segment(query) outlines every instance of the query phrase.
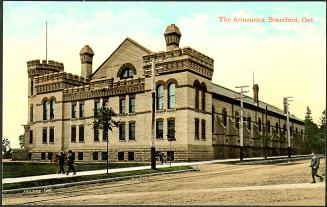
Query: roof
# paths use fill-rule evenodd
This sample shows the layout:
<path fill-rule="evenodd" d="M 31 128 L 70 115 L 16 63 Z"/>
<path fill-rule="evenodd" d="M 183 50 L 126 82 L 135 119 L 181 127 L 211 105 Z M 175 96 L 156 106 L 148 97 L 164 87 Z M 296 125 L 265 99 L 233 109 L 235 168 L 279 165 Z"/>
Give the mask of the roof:
<path fill-rule="evenodd" d="M 94 55 L 94 53 L 92 49 L 89 45 L 86 45 L 81 49 L 80 54 L 90 54 Z"/>
<path fill-rule="evenodd" d="M 212 83 L 212 89 L 213 93 L 227 97 L 237 100 L 237 96 L 238 98 L 240 93 L 224 87 L 216 84 L 214 83 Z M 270 111 L 283 115 L 284 115 L 284 111 L 274 106 L 261 101 L 259 101 L 259 108 L 264 109 L 265 109 L 267 105 L 267 110 Z M 251 105 L 255 106 L 253 98 L 252 98 L 248 96 L 244 95 L 245 99 L 244 97 L 243 102 Z M 300 119 L 291 114 L 290 113 L 290 118 L 303 122 L 304 121 Z"/>
<path fill-rule="evenodd" d="M 107 61 L 108 60 L 115 54 L 124 43 L 128 41 L 144 50 L 149 53 L 151 53 L 151 50 L 148 49 L 143 46 L 135 41 L 128 37 L 115 49 L 114 53 L 113 51 L 110 56 L 95 70 L 92 74 L 90 78 L 92 79 L 92 76 L 104 65 Z"/>
<path fill-rule="evenodd" d="M 167 27 L 164 34 L 167 35 L 165 34 L 176 33 L 180 35 L 181 35 L 181 33 L 178 27 L 174 24 L 171 24 L 168 26 Z"/>

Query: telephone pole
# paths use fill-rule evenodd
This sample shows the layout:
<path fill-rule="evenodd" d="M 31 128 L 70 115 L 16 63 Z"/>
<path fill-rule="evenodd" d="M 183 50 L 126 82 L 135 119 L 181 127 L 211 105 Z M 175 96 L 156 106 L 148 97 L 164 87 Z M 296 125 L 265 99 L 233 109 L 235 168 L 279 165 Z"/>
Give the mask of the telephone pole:
<path fill-rule="evenodd" d="M 153 56 L 152 63 L 152 68 L 151 66 L 152 72 L 152 116 L 151 133 L 151 169 L 155 170 L 156 169 L 155 150 L 155 139 L 154 141 L 155 135 L 155 59 Z"/>
<path fill-rule="evenodd" d="M 284 113 L 286 113 L 287 122 L 286 123 L 287 127 L 287 131 L 288 145 L 288 156 L 290 159 L 292 152 L 290 138 L 290 131 L 289 114 L 289 104 L 290 106 L 289 102 L 293 101 L 290 99 L 293 97 L 284 97 L 283 104 L 284 102 Z"/>
<path fill-rule="evenodd" d="M 243 159 L 244 152 L 243 145 L 243 93 L 246 93 L 250 91 L 244 91 L 243 89 L 249 86 L 236 86 L 236 88 L 241 88 L 240 96 L 241 108 L 240 115 L 241 113 L 240 118 L 240 125 L 239 129 L 240 139 L 240 161 L 244 160 Z"/>

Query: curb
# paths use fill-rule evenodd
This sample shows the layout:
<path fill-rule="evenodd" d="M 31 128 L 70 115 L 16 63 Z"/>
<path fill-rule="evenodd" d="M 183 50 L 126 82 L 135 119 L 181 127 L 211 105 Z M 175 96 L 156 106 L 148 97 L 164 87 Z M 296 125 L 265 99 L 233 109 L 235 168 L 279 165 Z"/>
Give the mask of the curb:
<path fill-rule="evenodd" d="M 257 160 L 241 162 L 235 163 L 241 165 L 245 165 L 250 164 L 248 165 L 255 164 L 261 164 L 272 163 L 287 162 L 291 162 L 297 160 L 304 160 L 311 159 L 311 157 L 309 156 L 297 156 L 299 157 L 295 157 L 287 158 L 289 157 L 283 158 L 275 158 L 264 160 L 260 159 L 262 160 Z M 319 157 L 322 158 L 324 157 Z"/>
<path fill-rule="evenodd" d="M 174 174 L 188 172 L 197 171 L 199 170 L 193 169 L 189 169 L 187 170 L 179 170 L 167 172 L 162 172 L 154 173 L 139 175 L 133 175 L 121 177 L 108 178 L 95 180 L 83 181 L 73 182 L 69 183 L 55 184 L 51 185 L 41 186 L 26 188 L 13 189 L 7 190 L 3 190 L 2 193 L 5 194 L 17 193 L 24 192 L 28 191 L 41 190 L 45 192 L 50 191 L 53 189 L 68 187 L 79 185 L 91 184 L 118 181 L 126 180 L 130 179 L 146 177 L 162 175 L 167 174 Z"/>

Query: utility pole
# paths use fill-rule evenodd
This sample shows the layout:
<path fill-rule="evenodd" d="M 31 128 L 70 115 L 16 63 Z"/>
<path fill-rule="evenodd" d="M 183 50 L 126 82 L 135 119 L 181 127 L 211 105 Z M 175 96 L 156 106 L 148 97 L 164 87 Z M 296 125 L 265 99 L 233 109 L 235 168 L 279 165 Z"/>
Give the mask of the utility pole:
<path fill-rule="evenodd" d="M 155 150 L 155 114 L 155 78 L 155 59 L 153 56 L 152 63 L 152 68 L 151 66 L 152 72 L 152 117 L 151 132 L 152 130 L 151 137 L 151 169 L 154 170 L 156 169 Z"/>
<path fill-rule="evenodd" d="M 289 116 L 289 104 L 290 106 L 289 102 L 293 101 L 290 99 L 293 97 L 284 97 L 284 102 L 283 100 L 284 106 L 284 113 L 286 112 L 287 121 L 286 126 L 287 124 L 287 130 L 288 146 L 288 156 L 290 159 L 292 152 L 290 140 L 290 131 Z"/>
<path fill-rule="evenodd" d="M 244 91 L 243 89 L 249 86 L 236 86 L 236 88 L 241 88 L 240 96 L 241 108 L 240 115 L 241 113 L 240 122 L 239 132 L 240 136 L 240 161 L 244 160 L 243 159 L 244 152 L 243 145 L 243 93 L 246 93 L 250 91 Z"/>

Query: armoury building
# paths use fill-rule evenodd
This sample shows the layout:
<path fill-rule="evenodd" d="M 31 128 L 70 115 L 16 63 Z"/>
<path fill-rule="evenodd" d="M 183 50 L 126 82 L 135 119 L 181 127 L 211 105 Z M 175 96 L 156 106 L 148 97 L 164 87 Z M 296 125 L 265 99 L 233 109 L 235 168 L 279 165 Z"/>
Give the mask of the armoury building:
<path fill-rule="evenodd" d="M 165 153 L 177 161 L 189 161 L 234 158 L 238 158 L 240 141 L 239 133 L 240 121 L 240 106 L 239 93 L 211 82 L 214 69 L 214 60 L 198 51 L 189 47 L 179 47 L 181 33 L 176 25 L 170 24 L 165 31 L 166 51 L 153 52 L 127 37 L 112 54 L 93 72 L 92 67 L 93 50 L 87 45 L 80 50 L 81 69 L 81 75 L 75 75 L 65 72 L 63 62 L 32 60 L 27 62 L 28 80 L 28 124 L 24 125 L 25 133 L 25 149 L 30 160 L 47 160 L 60 151 L 73 150 L 76 160 L 89 162 L 105 160 L 109 157 L 109 161 L 150 161 L 152 108 L 151 90 L 155 84 L 155 143 L 156 151 Z M 283 110 L 258 100 L 259 90 L 258 84 L 253 84 L 254 98 L 246 97 L 244 101 L 244 157 L 262 156 L 263 150 L 270 155 L 287 155 L 288 144 L 287 140 L 286 117 Z M 91 125 L 94 112 L 103 105 L 112 107 L 118 115 L 119 126 L 108 132 L 95 129 Z M 303 121 L 290 114 L 290 129 L 292 154 L 303 154 L 304 125 Z M 151 70 L 153 59 L 155 63 L 155 79 L 153 85 Z M 264 143 L 261 138 L 266 134 L 270 138 Z M 175 138 L 170 147 L 168 136 Z M 109 138 L 109 155 L 106 150 L 106 144 Z"/>

